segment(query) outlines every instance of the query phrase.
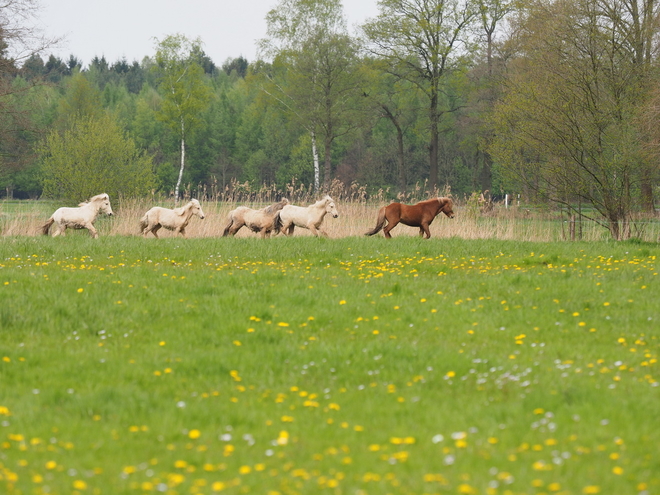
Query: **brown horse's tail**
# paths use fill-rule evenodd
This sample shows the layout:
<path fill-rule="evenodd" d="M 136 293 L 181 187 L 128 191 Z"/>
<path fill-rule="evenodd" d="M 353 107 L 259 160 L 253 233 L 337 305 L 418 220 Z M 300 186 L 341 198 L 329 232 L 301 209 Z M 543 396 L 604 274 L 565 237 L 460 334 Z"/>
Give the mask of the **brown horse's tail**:
<path fill-rule="evenodd" d="M 378 214 L 377 221 L 375 228 L 365 233 L 365 235 L 370 236 L 371 236 L 377 233 L 384 227 L 386 220 L 385 211 L 386 213 L 386 206 L 384 206 L 379 210 Z"/>
<path fill-rule="evenodd" d="M 52 217 L 42 226 L 41 230 L 43 235 L 48 235 L 48 232 L 51 226 L 54 222 L 54 220 Z"/>

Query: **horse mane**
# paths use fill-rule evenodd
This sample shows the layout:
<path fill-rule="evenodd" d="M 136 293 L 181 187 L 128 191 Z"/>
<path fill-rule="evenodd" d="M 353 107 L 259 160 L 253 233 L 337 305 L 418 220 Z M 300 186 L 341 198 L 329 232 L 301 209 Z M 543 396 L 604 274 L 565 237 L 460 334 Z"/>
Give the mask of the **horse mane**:
<path fill-rule="evenodd" d="M 319 207 L 323 204 L 327 204 L 329 201 L 333 201 L 332 200 L 331 196 L 326 194 L 325 196 L 312 205 L 310 206 Z"/>
<path fill-rule="evenodd" d="M 188 207 L 190 203 L 187 204 L 181 207 L 175 208 L 172 211 L 178 216 L 183 216 L 188 208 Z"/>
<path fill-rule="evenodd" d="M 77 205 L 80 207 L 82 207 L 94 202 L 99 201 L 106 200 L 104 199 L 109 199 L 109 195 L 106 193 L 101 193 L 103 194 L 96 195 L 92 197 L 88 200 L 82 202 Z"/>
<path fill-rule="evenodd" d="M 275 203 L 264 208 L 263 211 L 268 214 L 272 214 L 280 210 L 290 202 L 287 198 L 283 198 L 280 202 L 276 203 Z"/>
<path fill-rule="evenodd" d="M 191 199 L 189 202 L 184 205 L 183 206 L 172 209 L 172 211 L 175 215 L 179 216 L 183 216 L 193 205 L 199 206 L 201 207 L 197 199 Z"/>

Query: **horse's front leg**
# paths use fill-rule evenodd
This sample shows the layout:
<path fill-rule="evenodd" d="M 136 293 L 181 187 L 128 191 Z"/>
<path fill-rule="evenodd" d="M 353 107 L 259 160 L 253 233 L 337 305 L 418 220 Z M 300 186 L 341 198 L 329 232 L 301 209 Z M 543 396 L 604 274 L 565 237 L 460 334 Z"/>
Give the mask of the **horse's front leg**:
<path fill-rule="evenodd" d="M 88 224 L 85 226 L 88 230 L 92 238 L 98 238 L 98 233 L 94 226 L 92 224 Z"/>
<path fill-rule="evenodd" d="M 317 229 L 316 225 L 312 224 L 308 224 L 307 226 L 308 228 L 312 233 L 314 235 L 317 237 L 320 237 L 320 234 L 318 230 Z"/>
<path fill-rule="evenodd" d="M 429 227 L 429 224 L 427 224 L 425 223 L 420 226 L 420 236 L 421 238 L 424 233 L 426 237 L 424 238 L 428 239 L 432 236 L 431 235 Z"/>
<path fill-rule="evenodd" d="M 179 229 L 179 233 L 185 238 L 187 238 L 186 231 L 185 232 L 185 227 L 183 227 Z"/>

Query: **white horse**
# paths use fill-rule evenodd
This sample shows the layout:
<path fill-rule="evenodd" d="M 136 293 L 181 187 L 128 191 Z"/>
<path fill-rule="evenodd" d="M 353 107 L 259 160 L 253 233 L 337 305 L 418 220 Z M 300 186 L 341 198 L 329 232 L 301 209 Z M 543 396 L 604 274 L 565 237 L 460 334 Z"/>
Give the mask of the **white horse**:
<path fill-rule="evenodd" d="M 98 238 L 98 232 L 93 225 L 100 211 L 101 211 L 112 217 L 113 213 L 110 203 L 108 194 L 103 194 L 94 196 L 87 202 L 80 203 L 78 207 L 63 207 L 56 210 L 49 219 L 42 227 L 42 234 L 47 235 L 50 227 L 53 223 L 57 223 L 57 228 L 53 230 L 52 236 L 65 235 L 66 228 L 80 229 L 85 228 L 89 231 L 92 238 Z"/>
<path fill-rule="evenodd" d="M 162 227 L 175 232 L 175 234 L 179 233 L 185 238 L 186 236 L 185 229 L 193 215 L 197 215 L 200 219 L 204 219 L 205 215 L 198 200 L 194 198 L 182 207 L 171 209 L 160 207 L 154 207 L 147 211 L 144 216 L 140 219 L 140 229 L 145 238 L 150 231 L 158 239 L 157 231 Z"/>
<path fill-rule="evenodd" d="M 262 239 L 270 236 L 272 232 L 279 233 L 279 224 L 277 220 L 278 213 L 289 203 L 287 198 L 283 198 L 280 202 L 271 205 L 262 209 L 256 210 L 243 206 L 241 206 L 231 211 L 228 216 L 228 223 L 223 232 L 223 237 L 229 235 L 234 236 L 244 225 L 254 232 L 259 234 Z"/>
<path fill-rule="evenodd" d="M 336 219 L 339 215 L 333 200 L 328 194 L 314 204 L 307 207 L 303 207 L 291 205 L 285 206 L 280 213 L 279 217 L 281 224 L 281 230 L 288 236 L 292 235 L 296 226 L 309 229 L 318 238 L 321 234 L 327 237 L 328 235 L 325 231 L 321 229 L 321 225 L 326 214 L 329 213 Z"/>

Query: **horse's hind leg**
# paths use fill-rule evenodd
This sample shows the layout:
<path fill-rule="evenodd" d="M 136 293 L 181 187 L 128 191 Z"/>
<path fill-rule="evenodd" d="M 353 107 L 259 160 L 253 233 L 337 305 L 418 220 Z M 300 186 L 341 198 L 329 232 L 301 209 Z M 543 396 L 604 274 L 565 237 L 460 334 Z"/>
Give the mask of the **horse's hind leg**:
<path fill-rule="evenodd" d="M 234 223 L 229 229 L 228 234 L 232 236 L 236 236 L 234 235 L 246 224 L 242 223 Z"/>
<path fill-rule="evenodd" d="M 390 232 L 399 222 L 397 221 L 395 222 L 388 222 L 388 224 L 384 227 L 383 232 L 385 237 L 387 238 L 391 238 Z"/>
<path fill-rule="evenodd" d="M 292 236 L 294 232 L 295 226 L 294 224 L 290 224 L 287 229 L 284 231 L 287 236 Z"/>

